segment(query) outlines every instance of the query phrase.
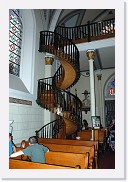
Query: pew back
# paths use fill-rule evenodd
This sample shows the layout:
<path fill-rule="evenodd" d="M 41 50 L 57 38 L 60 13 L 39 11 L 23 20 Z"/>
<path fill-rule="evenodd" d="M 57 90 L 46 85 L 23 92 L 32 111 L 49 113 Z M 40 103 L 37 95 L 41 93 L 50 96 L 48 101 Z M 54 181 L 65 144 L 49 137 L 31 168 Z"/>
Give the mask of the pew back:
<path fill-rule="evenodd" d="M 38 142 L 42 144 L 50 143 L 61 144 L 73 145 L 82 146 L 80 145 L 87 146 L 93 146 L 94 144 L 95 148 L 94 154 L 95 158 L 96 168 L 98 168 L 98 141 L 93 141 L 79 140 L 74 140 L 60 139 L 43 138 L 38 138 Z"/>
<path fill-rule="evenodd" d="M 44 164 L 37 163 L 24 161 L 20 160 L 10 159 L 9 162 L 9 169 L 72 169 L 71 167 L 61 166 L 58 165 Z"/>
<path fill-rule="evenodd" d="M 88 153 L 84 154 L 73 153 L 61 152 L 50 151 L 46 153 L 45 154 L 45 159 L 47 164 L 60 165 L 66 166 L 68 167 L 72 167 L 76 168 L 78 166 L 82 169 L 87 169 L 88 167 L 89 158 L 89 154 Z"/>
<path fill-rule="evenodd" d="M 92 136 L 92 134 L 91 130 L 86 130 L 78 132 L 77 131 L 77 136 L 81 137 L 80 138 L 80 140 L 91 140 Z"/>
<path fill-rule="evenodd" d="M 72 145 L 76 145 L 80 146 L 81 145 L 86 146 L 90 146 L 94 145 L 95 146 L 95 150 L 98 151 L 98 141 L 93 141 L 79 140 L 72 140 L 62 139 L 58 139 L 44 138 L 38 138 L 38 142 L 41 144 L 46 143 L 50 143 L 61 144 Z"/>
<path fill-rule="evenodd" d="M 74 140 L 60 139 L 44 138 L 38 138 L 38 143 L 42 144 L 46 143 L 44 144 L 48 143 L 46 144 L 50 143 L 48 144 L 60 144 L 58 145 L 62 144 L 71 145 L 82 146 L 80 145 L 89 147 L 91 146 L 94 146 L 94 151 L 95 149 L 94 154 L 95 158 L 96 168 L 98 168 L 98 141 L 94 141 L 78 140 Z M 28 146 L 28 141 L 22 141 L 21 144 L 21 148 L 23 145 L 23 148 L 27 148 L 25 147 Z"/>
<path fill-rule="evenodd" d="M 44 143 L 42 144 L 50 149 L 50 151 L 59 151 L 64 152 L 77 153 L 86 154 L 87 151 L 89 154 L 89 168 L 93 168 L 94 156 L 94 145 L 92 146 L 82 146 L 82 145 L 80 146 L 74 145 L 58 144 L 56 144 L 52 143 L 54 144 Z"/>
<path fill-rule="evenodd" d="M 106 138 L 106 131 L 102 129 L 103 130 L 94 130 L 94 138 L 97 138 L 93 140 L 98 140 L 100 144 L 101 143 L 104 143 L 104 139 Z M 83 130 L 85 131 L 81 131 L 76 134 L 80 137 L 80 140 L 91 140 L 92 136 L 92 131 L 90 130 Z"/>

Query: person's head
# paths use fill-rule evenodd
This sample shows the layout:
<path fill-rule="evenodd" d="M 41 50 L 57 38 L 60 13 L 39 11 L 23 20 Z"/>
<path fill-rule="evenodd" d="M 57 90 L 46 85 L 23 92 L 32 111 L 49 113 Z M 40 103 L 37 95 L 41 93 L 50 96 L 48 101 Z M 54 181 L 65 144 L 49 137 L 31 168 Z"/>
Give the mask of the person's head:
<path fill-rule="evenodd" d="M 37 143 L 38 143 L 37 137 L 35 136 L 33 136 L 29 138 L 28 141 L 30 145 Z"/>
<path fill-rule="evenodd" d="M 9 141 L 13 140 L 12 139 L 12 135 L 13 134 L 9 133 Z"/>
<path fill-rule="evenodd" d="M 87 120 L 84 119 L 83 122 L 84 124 L 88 124 Z"/>

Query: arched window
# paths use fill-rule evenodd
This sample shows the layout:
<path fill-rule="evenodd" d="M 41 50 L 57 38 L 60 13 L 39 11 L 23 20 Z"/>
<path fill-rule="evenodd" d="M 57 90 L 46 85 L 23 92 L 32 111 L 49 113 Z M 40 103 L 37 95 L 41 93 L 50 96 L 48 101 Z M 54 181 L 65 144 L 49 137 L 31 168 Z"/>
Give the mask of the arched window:
<path fill-rule="evenodd" d="M 113 99 L 111 100 L 115 99 L 115 75 L 113 75 L 107 82 L 105 88 L 105 99 Z"/>
<path fill-rule="evenodd" d="M 20 91 L 21 92 L 30 93 L 32 94 L 34 90 L 34 65 L 35 59 L 36 31 L 36 25 L 35 14 L 34 10 L 28 9 L 21 9 L 19 10 L 18 10 L 20 17 L 14 18 L 15 20 L 14 22 L 20 20 L 19 21 L 19 28 L 23 28 L 17 33 L 18 35 L 17 36 L 11 34 L 12 37 L 9 38 L 11 39 L 14 36 L 15 39 L 20 34 L 21 36 L 19 37 L 21 41 L 19 43 L 16 39 L 16 44 L 18 42 L 19 48 L 18 46 L 16 47 L 15 43 L 12 43 L 12 39 L 10 42 L 11 45 L 14 46 L 14 50 L 17 50 L 19 56 L 20 53 L 20 57 L 17 56 L 13 50 L 13 49 L 10 48 L 10 54 L 14 56 L 12 58 L 10 55 L 9 58 L 11 57 L 11 61 L 8 62 L 14 66 L 12 67 L 16 67 L 15 69 L 13 68 L 11 69 L 12 73 L 11 71 L 12 74 L 9 74 L 9 83 L 10 93 L 12 93 L 12 95 L 15 91 L 15 94 Z M 12 15 L 11 13 L 15 14 L 13 10 L 10 10 L 10 14 Z M 21 48 L 21 42 L 22 44 L 22 51 Z M 22 19 L 22 24 L 21 22 Z M 11 22 L 10 25 L 11 27 Z M 18 29 L 17 27 L 16 30 Z M 16 58 L 18 59 L 13 59 Z M 23 29 L 23 33 L 22 31 Z"/>
<path fill-rule="evenodd" d="M 19 77 L 20 69 L 21 52 L 22 35 L 22 28 L 23 30 L 22 22 L 20 17 L 19 10 L 17 9 L 10 9 L 9 12 L 9 73 L 15 75 Z"/>

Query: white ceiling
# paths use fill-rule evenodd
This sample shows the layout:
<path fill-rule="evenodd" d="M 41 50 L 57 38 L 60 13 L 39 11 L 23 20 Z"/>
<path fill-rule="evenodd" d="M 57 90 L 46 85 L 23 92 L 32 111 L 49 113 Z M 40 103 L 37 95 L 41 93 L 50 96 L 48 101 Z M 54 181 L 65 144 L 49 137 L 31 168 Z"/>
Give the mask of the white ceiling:
<path fill-rule="evenodd" d="M 43 10 L 45 15 L 47 11 L 48 11 L 49 19 L 48 17 L 49 26 L 50 28 L 50 22 L 52 22 L 55 12 L 59 11 L 59 17 L 55 20 L 54 18 L 54 21 L 56 21 L 56 26 L 65 26 L 70 24 L 70 27 L 78 26 L 87 24 L 88 20 L 89 21 L 92 23 L 110 19 L 115 18 L 115 10 L 111 9 L 68 9 L 56 10 L 51 9 L 51 10 Z M 109 38 L 107 39 L 89 42 L 87 43 L 78 44 L 75 46 L 77 46 L 80 53 L 80 70 L 83 71 L 87 71 L 89 70 L 89 66 L 86 54 L 86 51 L 89 49 L 93 49 L 95 50 L 94 67 L 95 70 L 102 69 L 108 69 L 115 68 L 115 38 Z"/>
<path fill-rule="evenodd" d="M 108 69 L 115 68 L 115 38 L 109 38 L 105 40 L 103 40 L 95 41 L 87 43 L 78 44 L 75 46 L 77 46 L 80 53 L 80 70 L 83 71 L 88 71 L 89 69 L 88 58 L 87 60 L 86 51 L 89 49 L 93 49 L 95 50 L 94 67 L 95 70 L 100 69 Z M 67 9 L 69 10 L 63 9 L 59 17 L 57 25 L 64 25 L 69 24 L 66 22 L 70 22 L 70 27 L 73 27 L 75 23 L 76 26 L 87 24 L 88 21 L 93 22 L 98 22 L 98 21 L 110 19 L 115 17 L 115 12 L 114 10 L 102 9 L 81 9 L 83 10 L 78 9 L 74 10 L 75 9 Z M 76 14 L 77 16 L 78 17 L 76 21 Z"/>
<path fill-rule="evenodd" d="M 80 70 L 83 71 L 87 71 L 89 70 L 89 66 L 88 61 L 86 54 L 86 51 L 90 49 L 94 49 L 95 53 L 94 62 L 94 69 L 108 69 L 115 68 L 115 40 L 114 38 L 110 38 L 110 39 L 101 40 L 97 41 L 94 41 L 89 43 L 85 43 L 77 45 L 75 46 L 77 46 L 80 53 Z"/>

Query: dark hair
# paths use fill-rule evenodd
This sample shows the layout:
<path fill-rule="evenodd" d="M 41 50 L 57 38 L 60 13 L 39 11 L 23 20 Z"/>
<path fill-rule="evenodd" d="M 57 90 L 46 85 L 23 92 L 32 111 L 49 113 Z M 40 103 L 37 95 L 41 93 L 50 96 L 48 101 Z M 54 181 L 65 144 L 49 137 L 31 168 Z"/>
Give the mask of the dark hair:
<path fill-rule="evenodd" d="M 12 135 L 13 134 L 9 133 L 9 136 L 12 137 Z"/>
<path fill-rule="evenodd" d="M 87 120 L 84 119 L 83 122 L 87 124 L 88 124 Z"/>
<path fill-rule="evenodd" d="M 32 144 L 38 143 L 37 137 L 35 136 L 33 136 L 29 138 L 28 141 L 31 145 Z"/>

